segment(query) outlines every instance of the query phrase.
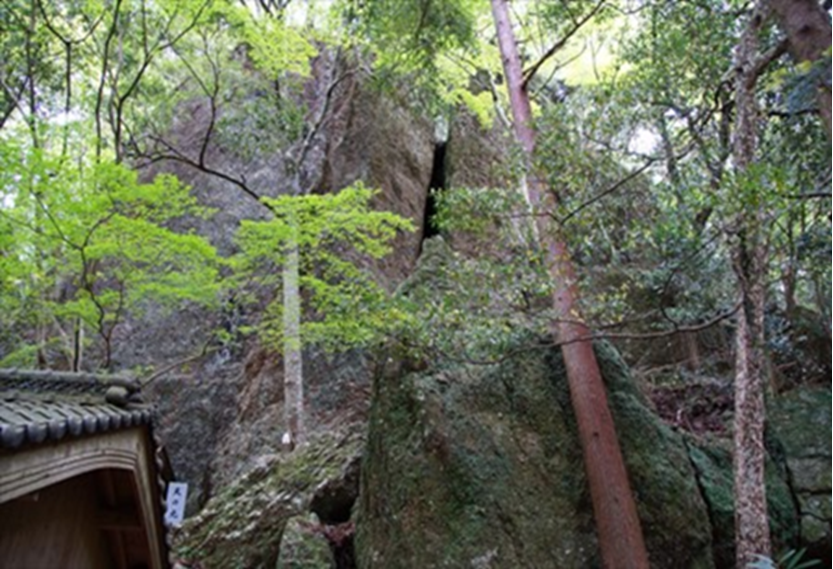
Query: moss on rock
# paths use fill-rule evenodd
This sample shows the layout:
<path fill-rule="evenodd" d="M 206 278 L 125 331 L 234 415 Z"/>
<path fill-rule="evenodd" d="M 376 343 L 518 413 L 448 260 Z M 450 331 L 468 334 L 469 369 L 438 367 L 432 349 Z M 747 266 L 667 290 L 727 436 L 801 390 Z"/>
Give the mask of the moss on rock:
<path fill-rule="evenodd" d="M 329 544 L 321 531 L 317 531 L 318 524 L 313 515 L 293 517 L 286 524 L 280 546 L 280 551 L 276 569 L 331 569 L 333 565 L 333 558 Z"/>
<path fill-rule="evenodd" d="M 403 373 L 393 368 L 375 382 L 366 455 L 363 468 L 356 542 L 359 567 L 563 567 L 592 568 L 600 565 L 589 495 L 559 351 L 536 349 L 521 353 L 498 366 L 482 367 L 462 366 L 425 373 Z M 653 564 L 657 567 L 712 567 L 709 520 L 681 440 L 649 411 L 620 358 L 610 346 L 600 345 L 597 351 L 611 394 L 611 405 L 620 434 Z"/>
<path fill-rule="evenodd" d="M 717 568 L 731 568 L 735 565 L 733 473 L 732 457 L 728 441 L 714 441 L 710 442 L 690 440 L 688 444 L 689 455 L 696 470 L 701 490 L 709 509 L 713 534 L 715 563 Z M 796 544 L 798 523 L 796 510 L 789 487 L 782 476 L 776 463 L 768 458 L 765 473 L 766 479 L 767 503 L 773 546 L 776 552 L 792 547 Z"/>
<path fill-rule="evenodd" d="M 768 413 L 772 445 L 781 459 L 800 512 L 800 546 L 808 549 L 808 557 L 820 559 L 829 566 L 831 547 L 831 449 L 828 437 L 831 431 L 831 390 L 825 386 L 803 386 L 780 396 L 771 403 Z"/>
<path fill-rule="evenodd" d="M 361 452 L 363 436 L 356 428 L 347 432 L 336 432 L 314 436 L 310 441 L 290 454 L 272 456 L 261 465 L 238 479 L 218 495 L 210 500 L 202 512 L 186 521 L 175 543 L 175 555 L 187 563 L 197 562 L 207 569 L 246 568 L 275 568 L 286 526 L 289 519 L 307 515 L 317 487 L 348 472 Z M 286 565 L 294 567 L 311 567 L 315 565 Z M 293 539 L 298 537 L 299 533 L 293 532 Z"/>

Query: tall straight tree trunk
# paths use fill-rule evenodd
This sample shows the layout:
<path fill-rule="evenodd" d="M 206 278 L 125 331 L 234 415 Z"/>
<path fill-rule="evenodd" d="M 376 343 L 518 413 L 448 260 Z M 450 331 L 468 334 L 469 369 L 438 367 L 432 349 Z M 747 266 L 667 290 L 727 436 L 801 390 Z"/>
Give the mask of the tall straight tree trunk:
<path fill-rule="evenodd" d="M 764 225 L 763 209 L 760 200 L 747 195 L 736 221 L 738 234 L 733 253 L 733 265 L 738 280 L 741 304 L 737 319 L 734 424 L 734 478 L 736 565 L 742 569 L 755 560 L 755 555 L 770 555 L 771 549 L 767 510 L 765 482 L 765 452 L 764 443 L 766 362 L 764 348 L 764 311 L 767 250 L 761 231 Z M 756 61 L 758 50 L 758 35 L 768 14 L 768 8 L 755 8 L 740 39 L 736 54 L 735 67 L 738 71 L 735 92 L 736 113 L 733 146 L 733 157 L 738 179 L 745 184 L 744 175 L 755 161 L 759 117 L 755 97 L 755 86 L 760 69 Z"/>
<path fill-rule="evenodd" d="M 297 240 L 291 238 L 285 249 L 286 258 L 284 263 L 282 276 L 283 292 L 283 322 L 284 344 L 283 356 L 284 366 L 284 401 L 287 430 L 284 436 L 284 444 L 292 448 L 304 442 L 306 437 L 305 426 L 304 386 L 301 334 L 301 325 L 299 255 Z M 288 220 L 295 231 L 294 220 Z"/>
<path fill-rule="evenodd" d="M 769 0 L 768 4 L 775 16 L 779 26 L 788 38 L 790 56 L 798 63 L 805 62 L 815 63 L 824 57 L 825 51 L 831 48 L 831 25 L 830 18 L 817 0 Z M 820 113 L 828 135 L 831 136 L 831 86 L 824 81 L 820 81 L 818 87 L 818 98 Z M 826 66 L 830 64 L 828 59 Z"/>
<path fill-rule="evenodd" d="M 594 353 L 589 331 L 578 315 L 576 277 L 566 245 L 556 233 L 547 216 L 535 215 L 538 233 L 554 285 L 552 300 L 557 317 L 551 325 L 551 330 L 561 346 L 582 448 L 603 563 L 606 568 L 638 569 L 649 567 L 641 528 L 600 371 Z M 521 66 L 505 0 L 491 0 L 513 117 L 515 134 L 526 155 L 528 163 L 528 194 L 531 207 L 537 213 L 552 211 L 556 205 L 553 193 L 548 191 L 532 167 L 532 159 L 535 143 L 535 134 L 532 128 L 529 96 L 524 88 Z"/>
<path fill-rule="evenodd" d="M 77 372 L 81 371 L 83 363 L 84 321 L 80 318 L 75 318 L 73 330 L 72 349 L 72 363 L 71 367 L 73 371 Z"/>

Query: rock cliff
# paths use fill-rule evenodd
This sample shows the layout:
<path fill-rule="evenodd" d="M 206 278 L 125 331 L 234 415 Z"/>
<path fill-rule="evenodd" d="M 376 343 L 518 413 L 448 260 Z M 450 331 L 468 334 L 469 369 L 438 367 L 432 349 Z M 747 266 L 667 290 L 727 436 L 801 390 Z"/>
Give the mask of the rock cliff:
<path fill-rule="evenodd" d="M 414 373 L 393 367 L 375 384 L 366 454 L 363 466 L 357 533 L 357 554 L 360 567 L 600 567 L 589 496 L 560 353 L 531 339 L 528 349 L 494 367 L 465 366 Z M 609 345 L 599 344 L 597 352 L 611 397 L 611 403 L 653 563 L 658 567 L 713 567 L 708 510 L 698 490 L 682 438 L 653 415 L 632 382 L 622 361 Z"/>
<path fill-rule="evenodd" d="M 194 512 L 211 494 L 254 466 L 261 456 L 277 452 L 283 427 L 282 364 L 279 356 L 252 339 L 242 340 L 236 331 L 254 321 L 258 307 L 244 309 L 229 298 L 220 314 L 188 309 L 170 318 L 153 316 L 126 324 L 116 359 L 121 366 L 175 361 L 185 354 L 199 354 L 213 330 L 224 328 L 234 340 L 215 352 L 195 359 L 158 378 L 149 386 L 159 404 L 161 431 L 168 444 L 175 472 L 192 486 L 189 511 Z M 358 180 L 380 191 L 373 206 L 412 219 L 419 229 L 423 223 L 434 152 L 433 125 L 412 113 L 392 97 L 367 86 L 356 71 L 343 82 L 314 151 L 315 192 L 334 192 Z M 361 354 L 329 355 L 308 349 L 304 361 L 312 427 L 363 417 L 370 385 L 367 358 Z M 192 188 L 201 203 L 214 209 L 214 216 L 190 221 L 194 229 L 208 237 L 225 255 L 235 250 L 232 236 L 242 220 L 262 217 L 265 210 L 231 182 L 175 161 L 163 161 L 148 168 L 147 177 L 164 170 L 172 172 Z M 279 156 L 283 149 L 275 149 L 272 154 L 245 157 L 215 142 L 207 148 L 206 162 L 212 169 L 235 177 L 244 172 L 248 184 L 264 197 L 286 192 Z M 419 252 L 422 231 L 400 235 L 394 245 L 396 253 L 367 266 L 384 286 L 392 289 L 409 274 Z M 207 128 L 208 114 L 197 101 L 184 107 L 169 136 L 183 146 L 197 145 Z M 323 78 L 314 74 L 308 90 L 315 93 Z"/>

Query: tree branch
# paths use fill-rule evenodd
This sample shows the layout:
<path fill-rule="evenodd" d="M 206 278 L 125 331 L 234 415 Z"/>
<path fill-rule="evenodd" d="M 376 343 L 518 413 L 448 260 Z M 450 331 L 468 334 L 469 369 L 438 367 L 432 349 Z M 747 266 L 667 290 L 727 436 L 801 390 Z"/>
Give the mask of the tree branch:
<path fill-rule="evenodd" d="M 218 350 L 218 347 L 209 347 L 210 343 L 210 339 L 208 343 L 207 341 L 200 352 L 177 361 L 164 367 L 148 376 L 139 380 L 140 385 L 144 387 L 173 370 L 181 366 L 201 358 Z"/>
<path fill-rule="evenodd" d="M 261 200 L 261 196 L 249 187 L 244 178 L 246 177 L 236 178 L 222 171 L 217 170 L 187 156 L 172 145 L 160 137 L 151 136 L 151 140 L 167 149 L 169 153 L 159 153 L 147 158 L 148 162 L 142 166 L 165 160 L 170 160 L 184 164 L 204 173 L 211 175 L 228 182 L 236 186 L 247 195 L 271 211 L 273 209 Z"/>
<path fill-rule="evenodd" d="M 756 82 L 761 73 L 763 73 L 767 67 L 783 55 L 787 53 L 789 42 L 785 37 L 779 43 L 760 55 L 754 60 L 751 71 L 748 76 L 749 81 Z"/>
<path fill-rule="evenodd" d="M 628 182 L 634 179 L 650 167 L 658 159 L 652 158 L 648 158 L 646 162 L 642 166 L 635 170 L 606 189 L 587 200 L 568 213 L 566 216 L 557 221 L 562 225 L 564 224 L 583 210 L 608 195 L 616 191 Z"/>
<path fill-rule="evenodd" d="M 536 62 L 523 73 L 522 89 L 526 90 L 530 81 L 537 71 L 545 62 L 559 51 L 586 23 L 598 13 L 605 4 L 607 0 L 599 0 L 593 8 L 579 20 L 575 21 L 573 27 L 568 30 L 564 37 L 551 46 Z"/>
<path fill-rule="evenodd" d="M 674 336 L 680 334 L 688 334 L 708 329 L 733 316 L 742 307 L 739 301 L 730 309 L 700 324 L 682 325 L 675 325 L 673 329 L 644 333 L 622 333 L 610 332 L 594 333 L 564 341 L 553 341 L 539 344 L 523 346 L 507 352 L 502 356 L 492 359 L 482 359 L 465 356 L 460 357 L 454 356 L 445 351 L 435 347 L 429 348 L 447 360 L 474 365 L 499 365 L 517 356 L 533 350 L 548 350 L 561 347 L 565 345 L 598 340 L 652 340 Z M 419 349 L 419 346 L 409 345 L 405 343 L 406 347 Z M 607 326 L 607 328 L 621 325 L 621 324 Z"/>

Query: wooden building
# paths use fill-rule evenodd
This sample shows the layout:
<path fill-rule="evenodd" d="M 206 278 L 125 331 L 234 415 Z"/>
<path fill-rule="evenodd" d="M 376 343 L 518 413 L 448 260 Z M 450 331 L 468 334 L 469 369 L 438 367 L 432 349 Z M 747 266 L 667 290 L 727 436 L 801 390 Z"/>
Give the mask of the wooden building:
<path fill-rule="evenodd" d="M 163 513 L 163 492 L 167 468 L 161 449 L 153 440 L 150 406 L 140 401 L 138 385 L 134 380 L 71 373 L 0 370 L 0 567 L 28 569 L 73 568 L 161 569 L 169 567 Z"/>

